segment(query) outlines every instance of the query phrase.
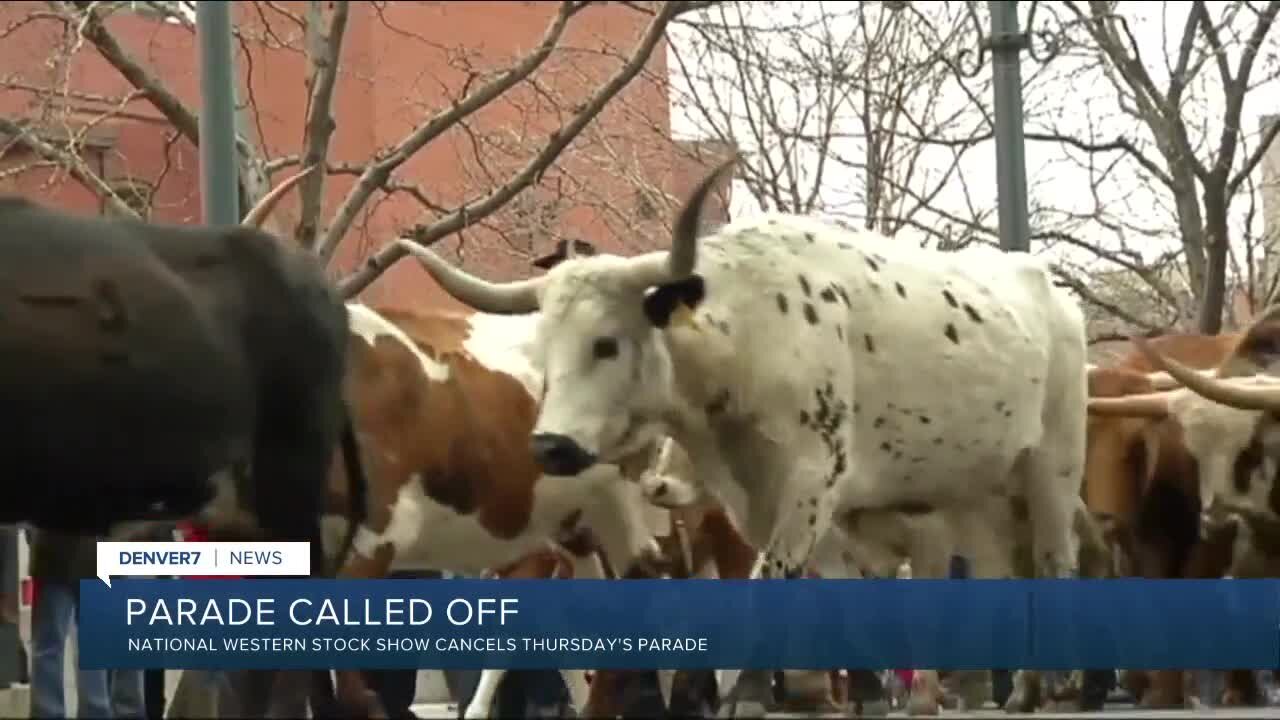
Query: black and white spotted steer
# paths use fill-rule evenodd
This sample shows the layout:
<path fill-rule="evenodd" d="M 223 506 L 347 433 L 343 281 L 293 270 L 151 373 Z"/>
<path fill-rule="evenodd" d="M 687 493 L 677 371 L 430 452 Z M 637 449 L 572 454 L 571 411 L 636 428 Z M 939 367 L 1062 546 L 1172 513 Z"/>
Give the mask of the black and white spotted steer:
<path fill-rule="evenodd" d="M 480 311 L 502 313 L 542 312 L 532 358 L 545 373 L 547 389 L 531 439 L 533 451 L 547 474 L 573 476 L 598 463 L 614 462 L 667 432 L 687 450 L 695 469 L 690 476 L 730 504 L 753 545 L 763 549 L 759 576 L 800 576 L 819 540 L 832 531 L 848 536 L 848 516 L 915 506 L 959 507 L 1026 498 L 1039 575 L 1065 576 L 1075 572 L 1076 543 L 1071 524 L 1080 491 L 1085 448 L 1087 390 L 1085 325 L 1078 304 L 1053 284 L 1048 266 L 1032 256 L 986 248 L 943 253 L 810 217 L 768 214 L 728 224 L 700 241 L 696 234 L 703 203 L 730 163 L 714 171 L 694 192 L 677 217 L 671 251 L 632 257 L 601 255 L 568 259 L 541 277 L 503 284 L 488 283 L 456 269 L 428 250 L 404 243 L 450 294 Z"/>

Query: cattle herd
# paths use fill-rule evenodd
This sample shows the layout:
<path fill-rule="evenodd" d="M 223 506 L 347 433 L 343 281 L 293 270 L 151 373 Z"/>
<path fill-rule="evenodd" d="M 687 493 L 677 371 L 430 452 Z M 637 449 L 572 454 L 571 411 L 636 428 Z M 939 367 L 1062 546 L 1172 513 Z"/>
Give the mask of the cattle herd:
<path fill-rule="evenodd" d="M 313 541 L 313 572 L 374 579 L 395 570 L 433 568 L 474 575 L 609 578 L 946 576 L 953 556 L 966 557 L 975 577 L 1270 577 L 1280 552 L 1280 379 L 1280 309 L 1233 335 L 1148 338 L 1111 367 L 1089 365 L 1083 312 L 1036 257 L 987 249 L 940 253 L 821 219 L 773 213 L 733 222 L 700 237 L 701 207 L 733 161 L 716 168 L 691 194 L 675 220 L 671 249 L 632 257 L 601 255 L 566 259 L 538 278 L 500 284 L 476 278 L 408 240 L 402 246 L 468 312 L 374 307 L 341 299 L 312 255 L 255 228 L 302 174 L 283 182 L 237 228 L 182 228 L 65 214 L 19 198 L 0 198 L 0 358 L 5 371 L 0 400 L 17 422 L 0 440 L 10 471 L 0 520 L 104 535 L 159 518 L 202 517 L 217 535 Z M 639 677 L 655 679 L 672 714 L 757 714 L 762 707 L 871 710 L 887 693 L 875 671 L 837 668 L 829 672 L 563 671 L 574 706 L 586 717 L 625 713 L 626 688 Z M 1071 673 L 1015 672 L 1009 711 L 1100 706 L 1096 685 L 1113 672 Z M 934 714 L 957 695 L 971 705 L 988 699 L 985 673 L 919 670 L 906 705 L 913 714 Z M 380 717 L 383 711 L 357 671 L 339 671 L 336 692 L 316 675 L 313 709 Z M 1182 671 L 1121 673 L 1144 707 L 1180 707 L 1195 701 Z M 1223 696 L 1198 700 L 1239 706 L 1262 702 L 1253 672 L 1230 671 Z M 487 716 L 502 671 L 486 671 L 465 716 Z M 322 521 L 330 518 L 345 541 L 322 553 Z"/>

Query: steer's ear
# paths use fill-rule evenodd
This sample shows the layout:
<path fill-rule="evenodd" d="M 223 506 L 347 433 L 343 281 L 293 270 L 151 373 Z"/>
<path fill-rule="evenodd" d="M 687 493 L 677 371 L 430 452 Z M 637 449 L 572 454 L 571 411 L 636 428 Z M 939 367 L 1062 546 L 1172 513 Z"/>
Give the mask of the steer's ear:
<path fill-rule="evenodd" d="M 1269 307 L 1258 316 L 1246 331 L 1233 352 L 1221 365 L 1220 375 L 1225 377 L 1248 375 L 1274 371 L 1280 364 L 1280 303 Z"/>
<path fill-rule="evenodd" d="M 683 305 L 692 310 L 696 309 L 705 297 L 706 291 L 704 278 L 698 274 L 693 274 L 686 278 L 657 286 L 646 295 L 643 306 L 646 316 L 655 327 L 666 328 L 679 305 Z"/>

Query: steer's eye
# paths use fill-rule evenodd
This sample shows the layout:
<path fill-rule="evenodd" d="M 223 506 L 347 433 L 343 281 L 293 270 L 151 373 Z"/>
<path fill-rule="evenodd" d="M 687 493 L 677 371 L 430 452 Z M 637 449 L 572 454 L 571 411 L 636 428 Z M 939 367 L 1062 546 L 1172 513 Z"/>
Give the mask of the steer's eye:
<path fill-rule="evenodd" d="M 602 337 L 596 339 L 593 344 L 592 349 L 593 354 L 596 359 L 607 359 L 616 357 L 619 351 L 617 340 L 611 337 Z"/>

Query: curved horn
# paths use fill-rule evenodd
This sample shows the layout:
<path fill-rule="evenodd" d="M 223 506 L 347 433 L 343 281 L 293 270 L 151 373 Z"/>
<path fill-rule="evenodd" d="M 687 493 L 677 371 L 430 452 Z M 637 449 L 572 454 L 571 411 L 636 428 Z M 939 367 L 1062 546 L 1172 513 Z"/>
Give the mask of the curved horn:
<path fill-rule="evenodd" d="M 636 287 L 645 288 L 688 277 L 694 272 L 697 260 L 698 232 L 706 200 L 727 173 L 735 167 L 741 158 L 737 152 L 713 169 L 693 190 L 679 211 L 674 225 L 671 249 L 665 253 L 653 253 L 632 260 L 630 271 L 632 282 Z"/>
<path fill-rule="evenodd" d="M 275 208 L 281 198 L 302 179 L 312 172 L 317 167 L 313 165 L 288 178 L 271 190 L 247 213 L 240 225 L 256 228 L 260 228 L 265 219 Z"/>
<path fill-rule="evenodd" d="M 716 167 L 695 187 L 679 213 L 674 226 L 672 246 L 668 258 L 669 269 L 673 279 L 683 278 L 693 273 L 696 265 L 698 232 L 706 200 L 725 175 L 735 167 L 739 160 L 739 155 L 736 153 Z"/>
<path fill-rule="evenodd" d="M 537 292 L 545 280 L 545 276 L 506 283 L 490 283 L 453 266 L 428 249 L 406 239 L 398 239 L 396 244 L 419 261 L 425 270 L 454 298 L 481 312 L 506 315 L 531 313 L 538 310 Z"/>
<path fill-rule="evenodd" d="M 1153 365 L 1163 370 L 1182 385 L 1198 395 L 1218 403 L 1241 410 L 1274 411 L 1280 409 L 1280 383 L 1273 386 L 1245 386 L 1235 382 L 1196 371 L 1176 361 L 1165 357 L 1151 347 L 1144 339 L 1136 337 L 1132 340 Z"/>
<path fill-rule="evenodd" d="M 1153 389 L 1157 391 L 1173 390 L 1182 387 L 1181 383 L 1175 378 L 1165 371 L 1149 372 L 1147 377 Z"/>
<path fill-rule="evenodd" d="M 1092 415 L 1106 416 L 1145 417 L 1155 419 L 1161 419 L 1169 415 L 1169 393 L 1161 392 L 1118 397 L 1090 398 L 1088 402 L 1088 413 Z"/>

